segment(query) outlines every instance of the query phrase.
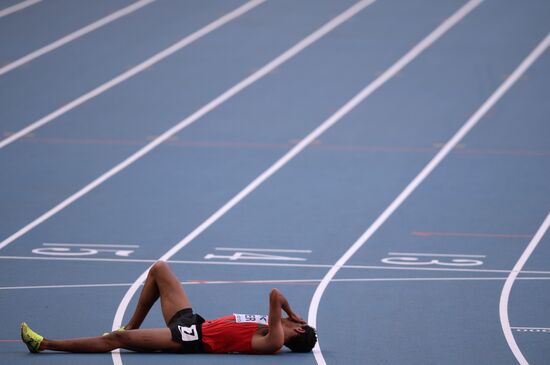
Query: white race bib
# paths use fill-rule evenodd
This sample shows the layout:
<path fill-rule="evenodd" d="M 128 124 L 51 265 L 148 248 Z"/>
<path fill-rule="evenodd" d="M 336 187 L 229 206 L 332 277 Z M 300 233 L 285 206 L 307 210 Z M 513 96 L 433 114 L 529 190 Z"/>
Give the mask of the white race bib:
<path fill-rule="evenodd" d="M 256 323 L 266 325 L 268 325 L 268 315 L 248 314 L 234 314 L 235 320 L 238 323 Z"/>

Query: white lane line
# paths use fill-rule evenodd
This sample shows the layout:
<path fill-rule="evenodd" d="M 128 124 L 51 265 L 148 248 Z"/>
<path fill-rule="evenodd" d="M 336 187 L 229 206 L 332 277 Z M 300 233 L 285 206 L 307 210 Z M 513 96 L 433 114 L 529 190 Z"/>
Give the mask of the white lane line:
<path fill-rule="evenodd" d="M 0 250 L 77 200 L 107 180 L 132 164 L 180 131 L 194 122 L 269 73 L 327 34 L 348 19 L 374 2 L 376 0 L 362 0 L 357 3 L 309 35 L 261 68 L 211 101 L 143 147 L 126 159 L 39 217 L 0 243 Z M 226 206 L 236 203 L 283 165 L 311 142 L 310 137 L 315 134 L 317 130 L 296 146 L 267 171 L 255 180 L 245 189 L 230 201 Z M 227 18 L 231 13 L 235 17 L 264 1 L 258 0 L 247 4 L 220 19 Z M 222 210 L 227 208 L 222 208 L 210 218 L 216 220 L 218 216 L 223 215 Z M 193 232 L 198 232 L 206 224 L 211 224 L 206 222 Z M 176 247 L 186 244 L 181 242 Z M 323 126 L 328 129 L 328 124 Z"/>
<path fill-rule="evenodd" d="M 362 278 L 336 279 L 332 279 L 331 282 L 381 282 L 404 281 L 486 281 L 505 280 L 505 277 L 439 277 L 435 278 L 431 277 L 423 278 L 417 278 L 405 277 L 403 278 Z M 550 280 L 550 277 L 519 277 L 518 280 Z"/>
<path fill-rule="evenodd" d="M 364 244 L 425 179 L 453 149 L 460 141 L 478 122 L 485 114 L 507 91 L 523 74 L 529 67 L 546 49 L 550 42 L 550 33 L 518 67 L 483 104 L 456 133 L 435 156 L 371 225 L 334 265 L 327 273 L 322 281 L 317 288 L 311 301 L 308 316 L 308 322 L 315 326 L 317 321 L 317 312 L 321 297 L 329 283 L 339 270 Z M 314 355 L 318 364 L 321 365 L 326 364 L 318 341 L 314 351 Z M 471 8 L 464 13 L 464 7 L 462 8 L 460 17 L 464 16 L 471 9 L 479 4 L 479 2 L 465 4 Z M 454 17 L 459 13 L 455 13 Z"/>
<path fill-rule="evenodd" d="M 167 48 L 121 74 L 59 108 L 6 138 L 0 141 L 0 149 L 14 142 L 29 133 L 33 131 L 75 108 L 87 101 L 97 96 L 141 72 L 208 34 L 263 3 L 268 0 L 252 0 L 219 18 L 213 22 L 184 38 Z M 171 136 L 165 137 L 159 137 L 144 147 L 144 149 L 151 145 L 151 149 Z M 183 129 L 184 127 L 178 128 Z"/>
<path fill-rule="evenodd" d="M 516 263 L 512 271 L 509 275 L 505 282 L 501 293 L 499 305 L 499 315 L 502 329 L 507 342 L 518 363 L 524 365 L 528 363 L 518 346 L 516 342 L 510 326 L 508 314 L 508 305 L 510 293 L 515 280 L 517 279 L 517 271 L 521 271 L 532 253 L 550 226 L 550 213 L 549 213 Z M 550 33 L 546 38 L 550 43 Z M 546 47 L 541 48 L 542 53 L 548 45 L 547 43 Z M 539 56 L 533 56 L 533 62 Z"/>
<path fill-rule="evenodd" d="M 67 35 L 14 61 L 11 62 L 0 68 L 0 76 L 9 72 L 33 60 L 58 48 L 87 34 L 116 20 L 133 12 L 155 1 L 156 0 L 141 0 L 117 11 Z M 0 148 L 3 147 L 1 144 Z"/>
<path fill-rule="evenodd" d="M 4 17 L 8 15 L 16 12 L 42 1 L 43 0 L 25 0 L 20 3 L 16 4 L 13 5 L 4 9 L 0 10 L 0 18 Z"/>
<path fill-rule="evenodd" d="M 430 256 L 445 257 L 463 257 L 480 258 L 484 258 L 487 256 L 485 255 L 476 255 L 456 254 L 449 254 L 429 253 L 414 253 L 394 252 L 390 252 L 387 254 L 392 255 L 401 255 L 422 256 L 427 256 L 432 257 Z"/>
<path fill-rule="evenodd" d="M 272 62 L 240 83 L 236 85 L 200 109 L 159 136 L 130 156 L 48 211 L 7 238 L 0 242 L 0 250 L 15 240 L 28 232 L 80 198 L 110 178 L 126 168 L 147 154 L 174 135 L 240 91 L 247 86 L 263 76 L 260 71 L 270 68 L 268 72 L 275 67 Z M 193 42 L 266 1 L 267 0 L 252 0 L 197 31 L 169 48 L 123 74 L 77 99 L 30 126 L 0 142 L 0 148 L 13 141 L 12 137 L 16 135 L 21 136 L 56 117 L 97 95 L 109 88 L 164 58 L 187 45 Z M 279 63 L 285 62 L 281 60 Z"/>
<path fill-rule="evenodd" d="M 129 283 L 110 283 L 108 284 L 77 284 L 55 285 L 47 285 L 25 286 L 11 286 L 0 287 L 0 290 L 17 290 L 38 289 L 55 289 L 78 288 L 89 288 L 112 287 L 122 287 L 129 286 Z"/>
<path fill-rule="evenodd" d="M 218 265 L 241 266 L 276 267 L 301 268 L 332 268 L 333 264 L 304 264 L 284 263 L 236 262 L 214 261 L 182 260 L 166 260 L 169 264 L 198 265 Z M 461 272 L 492 273 L 503 273 L 507 274 L 511 272 L 510 270 L 490 269 L 473 269 L 447 268 L 411 267 L 364 265 L 344 265 L 341 269 L 356 270 L 401 270 L 424 271 Z M 34 260 L 57 261 L 72 261 L 95 262 L 135 263 L 153 263 L 157 261 L 156 259 L 128 259 L 106 258 L 72 257 L 34 256 L 0 256 L 0 260 L 4 259 L 9 260 Z M 550 274 L 550 271 L 541 271 L 525 270 L 517 274 L 545 275 Z"/>
<path fill-rule="evenodd" d="M 550 328 L 542 327 L 512 327 L 510 328 L 519 332 L 550 332 Z"/>
<path fill-rule="evenodd" d="M 269 249 L 247 248 L 241 248 L 221 247 L 216 247 L 215 249 L 219 251 L 239 251 L 260 252 L 268 252 L 289 253 L 310 253 L 313 251 L 309 250 L 289 249 Z"/>
<path fill-rule="evenodd" d="M 360 102 L 352 100 L 308 135 L 236 195 L 162 256 L 159 260 L 166 261 L 199 235 L 228 211 L 253 191 L 272 175 L 280 169 L 297 155 L 325 131 L 356 106 Z M 302 50 L 318 40 L 355 15 L 376 1 L 374 0 L 361 0 L 340 14 L 335 17 L 274 60 L 228 91 L 215 100 L 220 99 L 219 103 L 224 101 L 253 82 L 267 74 L 284 62 L 294 56 Z M 115 323 L 121 323 L 125 311 L 132 297 L 141 283 L 145 280 L 148 270 L 146 270 L 129 289 L 121 301 L 114 318 L 113 323 L 114 328 L 121 327 Z M 121 365 L 122 361 L 119 352 L 112 352 L 114 365 Z"/>
<path fill-rule="evenodd" d="M 507 277 L 462 277 L 418 278 L 404 277 L 402 278 L 350 278 L 334 279 L 333 282 L 340 282 L 344 283 L 349 282 L 417 282 L 440 281 L 504 281 Z M 323 279 L 268 279 L 266 280 L 196 280 L 182 281 L 181 285 L 216 285 L 239 284 L 291 284 L 318 283 Z M 125 287 L 132 286 L 132 283 L 107 283 L 105 284 L 76 284 L 54 285 L 16 286 L 10 286 L 0 287 L 0 290 L 16 290 L 39 289 L 54 289 L 77 288 Z M 550 277 L 522 277 L 517 280 L 550 280 Z M 550 330 L 546 328 L 520 327 L 512 327 L 512 329 L 539 330 Z"/>

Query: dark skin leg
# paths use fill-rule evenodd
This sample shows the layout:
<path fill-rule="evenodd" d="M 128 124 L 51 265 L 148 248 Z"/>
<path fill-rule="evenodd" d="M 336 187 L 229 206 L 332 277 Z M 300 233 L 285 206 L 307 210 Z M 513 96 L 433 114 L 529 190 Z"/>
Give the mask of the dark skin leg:
<path fill-rule="evenodd" d="M 48 350 L 72 352 L 108 352 L 118 348 L 122 348 L 135 351 L 148 352 L 162 351 L 169 352 L 176 352 L 182 345 L 172 340 L 169 328 L 138 329 L 154 303 L 160 298 L 163 316 L 167 324 L 174 314 L 183 309 L 191 307 L 191 303 L 178 279 L 165 262 L 157 262 L 151 267 L 143 288 L 134 314 L 126 326 L 127 331 L 113 332 L 105 336 L 61 340 L 52 340 L 44 339 L 40 346 L 40 350 Z"/>
<path fill-rule="evenodd" d="M 47 350 L 71 352 L 84 353 L 99 353 L 108 352 L 120 348 L 141 352 L 177 352 L 181 345 L 171 339 L 171 331 L 167 328 L 155 328 L 153 329 L 144 329 L 130 330 L 122 332 L 113 332 L 105 336 L 92 337 L 86 338 L 79 338 L 64 340 L 52 340 L 44 339 L 40 346 L 41 350 Z"/>
<path fill-rule="evenodd" d="M 133 315 L 128 323 L 125 327 L 127 329 L 138 329 L 156 300 L 160 297 L 163 316 L 167 325 L 174 314 L 183 309 L 191 308 L 191 303 L 179 280 L 169 267 L 165 262 L 157 262 L 151 268 L 139 298 L 138 303 Z"/>

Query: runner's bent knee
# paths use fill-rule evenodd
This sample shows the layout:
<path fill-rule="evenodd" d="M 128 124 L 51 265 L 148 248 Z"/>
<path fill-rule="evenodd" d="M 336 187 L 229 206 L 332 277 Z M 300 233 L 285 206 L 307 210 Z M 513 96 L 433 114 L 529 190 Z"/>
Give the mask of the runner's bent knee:
<path fill-rule="evenodd" d="M 168 264 L 166 262 L 162 261 L 156 261 L 151 267 L 149 272 L 153 275 L 157 274 L 160 270 L 167 268 L 168 268 Z"/>

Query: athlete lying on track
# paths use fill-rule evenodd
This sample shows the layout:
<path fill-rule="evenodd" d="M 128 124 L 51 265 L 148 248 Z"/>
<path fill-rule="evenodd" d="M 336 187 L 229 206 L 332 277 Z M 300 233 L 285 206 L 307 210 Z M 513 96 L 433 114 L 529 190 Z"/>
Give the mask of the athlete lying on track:
<path fill-rule="evenodd" d="M 205 321 L 200 315 L 193 313 L 189 299 L 178 279 L 165 262 L 159 261 L 151 267 L 139 298 L 136 310 L 127 325 L 105 335 L 96 337 L 61 340 L 49 340 L 32 331 L 24 322 L 21 326 L 21 338 L 31 352 L 39 352 L 45 350 L 85 353 L 90 352 L 107 352 L 120 348 L 141 352 L 218 353 L 228 353 L 232 352 L 262 354 L 274 354 L 284 345 L 296 352 L 310 352 L 317 341 L 315 329 L 307 325 L 305 321 L 293 312 L 286 299 L 278 289 L 272 289 L 269 296 L 269 317 L 264 315 L 255 315 L 235 314 L 212 320 Z M 167 328 L 139 329 L 148 312 L 159 297 L 164 318 L 167 324 Z M 288 318 L 282 318 L 281 309 L 287 313 Z"/>

